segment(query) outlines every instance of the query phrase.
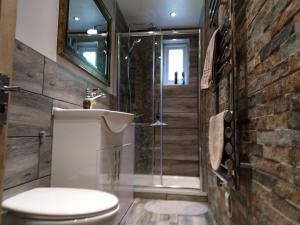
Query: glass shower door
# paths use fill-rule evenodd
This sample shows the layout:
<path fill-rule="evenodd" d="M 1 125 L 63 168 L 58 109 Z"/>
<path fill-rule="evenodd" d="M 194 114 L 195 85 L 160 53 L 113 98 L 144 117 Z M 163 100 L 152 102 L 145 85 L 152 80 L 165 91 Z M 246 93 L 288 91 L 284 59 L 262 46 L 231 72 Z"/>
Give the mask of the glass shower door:
<path fill-rule="evenodd" d="M 118 110 L 131 113 L 135 115 L 134 121 L 135 125 L 135 179 L 134 185 L 138 186 L 154 186 L 154 175 L 161 175 L 161 162 L 157 156 L 161 152 L 160 133 L 161 129 L 157 127 L 156 121 L 160 119 L 161 109 L 160 64 L 160 40 L 154 36 L 133 36 L 120 34 L 118 38 L 118 57 L 119 61 L 118 66 L 119 79 L 118 98 Z"/>

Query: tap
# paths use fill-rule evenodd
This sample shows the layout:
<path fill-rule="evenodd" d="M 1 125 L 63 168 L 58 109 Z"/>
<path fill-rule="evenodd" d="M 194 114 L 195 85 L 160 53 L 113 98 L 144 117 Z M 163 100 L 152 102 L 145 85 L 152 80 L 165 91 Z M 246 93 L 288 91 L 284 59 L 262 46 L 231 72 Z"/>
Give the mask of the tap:
<path fill-rule="evenodd" d="M 106 96 L 106 94 L 99 88 L 92 89 L 88 88 L 86 90 L 86 95 L 83 102 L 83 108 L 86 109 L 91 109 L 96 105 L 96 101 L 95 100 L 99 98 L 105 98 Z"/>

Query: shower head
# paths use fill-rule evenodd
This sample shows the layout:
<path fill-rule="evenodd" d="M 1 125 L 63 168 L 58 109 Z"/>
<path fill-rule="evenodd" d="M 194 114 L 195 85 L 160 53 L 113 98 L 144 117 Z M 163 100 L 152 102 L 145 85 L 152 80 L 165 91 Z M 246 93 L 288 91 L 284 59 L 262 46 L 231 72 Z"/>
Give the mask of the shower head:
<path fill-rule="evenodd" d="M 136 45 L 140 43 L 142 40 L 141 38 L 137 38 L 139 39 L 135 39 L 132 44 L 130 48 L 129 49 L 129 53 L 130 55 Z"/>

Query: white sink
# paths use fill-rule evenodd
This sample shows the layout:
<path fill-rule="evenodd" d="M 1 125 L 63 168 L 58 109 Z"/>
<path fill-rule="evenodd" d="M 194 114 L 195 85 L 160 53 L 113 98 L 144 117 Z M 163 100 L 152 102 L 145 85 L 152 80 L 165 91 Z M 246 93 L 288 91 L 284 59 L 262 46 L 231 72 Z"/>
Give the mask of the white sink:
<path fill-rule="evenodd" d="M 55 118 L 72 118 L 85 119 L 92 118 L 103 117 L 105 122 L 107 126 L 111 131 L 115 133 L 119 133 L 123 131 L 133 120 L 135 115 L 131 114 L 122 112 L 106 110 L 104 109 L 69 109 L 53 108 L 53 114 Z"/>

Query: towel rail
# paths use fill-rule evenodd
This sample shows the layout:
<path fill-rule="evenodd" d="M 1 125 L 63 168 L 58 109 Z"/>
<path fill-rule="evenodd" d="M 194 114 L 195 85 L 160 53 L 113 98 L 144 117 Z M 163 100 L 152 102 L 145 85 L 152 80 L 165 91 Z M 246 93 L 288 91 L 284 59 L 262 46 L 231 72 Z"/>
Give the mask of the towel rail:
<path fill-rule="evenodd" d="M 215 65 L 214 69 L 215 73 L 215 85 L 213 89 L 215 91 L 216 105 L 216 113 L 227 109 L 233 112 L 232 117 L 229 122 L 224 121 L 226 126 L 231 128 L 232 134 L 227 133 L 228 135 L 225 139 L 223 155 L 221 165 L 218 170 L 213 172 L 216 176 L 218 181 L 234 189 L 239 189 L 239 170 L 240 166 L 239 161 L 239 155 L 237 147 L 237 120 L 236 116 L 237 108 L 237 90 L 235 88 L 237 85 L 235 78 L 235 56 L 235 43 L 234 39 L 235 29 L 235 25 L 233 12 L 234 4 L 233 0 L 211 0 L 209 4 L 209 23 L 210 27 L 221 28 L 217 37 L 217 48 Z M 219 14 L 221 4 L 226 6 L 222 8 L 223 12 Z M 221 15 L 225 16 L 222 18 L 216 18 Z M 226 100 L 223 100 L 225 96 Z"/>

